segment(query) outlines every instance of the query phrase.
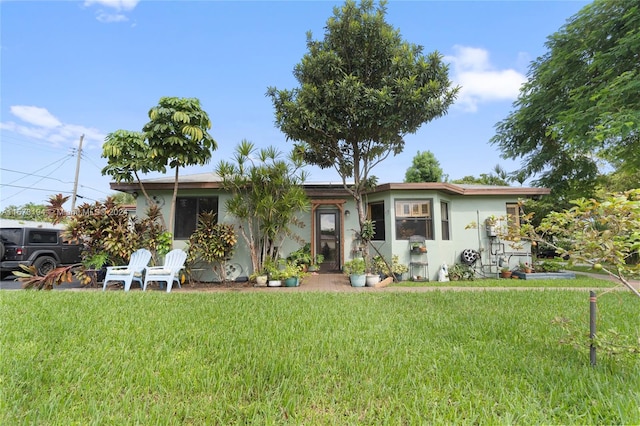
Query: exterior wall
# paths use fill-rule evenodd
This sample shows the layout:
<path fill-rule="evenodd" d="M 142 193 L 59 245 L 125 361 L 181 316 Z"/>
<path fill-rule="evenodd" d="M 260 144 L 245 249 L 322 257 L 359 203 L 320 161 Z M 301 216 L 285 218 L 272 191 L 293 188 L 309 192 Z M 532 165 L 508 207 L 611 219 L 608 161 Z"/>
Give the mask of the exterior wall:
<path fill-rule="evenodd" d="M 440 264 L 452 265 L 461 262 L 461 254 L 466 249 L 471 249 L 480 253 L 481 257 L 474 266 L 478 275 L 493 277 L 499 273 L 499 258 L 504 257 L 512 268 L 520 261 L 529 261 L 530 246 L 525 244 L 520 248 L 515 248 L 497 238 L 489 238 L 484 227 L 484 220 L 490 216 L 506 216 L 506 203 L 516 203 L 518 198 L 499 196 L 468 196 L 450 195 L 440 192 L 410 191 L 394 191 L 375 198 L 370 196 L 369 202 L 385 200 L 385 227 L 386 241 L 373 243 L 387 259 L 393 254 L 398 254 L 400 263 L 409 265 L 412 259 L 408 240 L 397 239 L 395 221 L 395 200 L 432 200 L 432 206 L 434 239 L 426 241 L 429 268 L 428 279 L 437 281 Z M 450 240 L 442 240 L 442 220 L 440 208 L 441 201 L 448 202 L 449 209 Z M 414 261 L 425 260 L 416 257 Z M 469 227 L 474 223 L 478 225 Z"/>
<path fill-rule="evenodd" d="M 460 255 L 464 249 L 473 249 L 480 253 L 482 258 L 474 265 L 477 275 L 495 277 L 499 270 L 499 258 L 506 258 L 510 267 L 515 267 L 521 261 L 530 263 L 530 247 L 515 248 L 496 238 L 488 238 L 484 225 L 485 219 L 490 216 L 506 216 L 506 203 L 517 203 L 517 196 L 476 195 L 451 195 L 446 192 L 429 190 L 393 190 L 370 194 L 365 202 L 370 203 L 384 201 L 385 225 L 386 241 L 373 241 L 374 246 L 385 258 L 390 259 L 393 254 L 397 254 L 401 263 L 409 265 L 412 259 L 409 248 L 409 240 L 396 240 L 395 211 L 395 200 L 432 200 L 433 231 L 434 239 L 426 241 L 430 280 L 437 280 L 439 267 L 444 263 L 451 265 L 461 262 Z M 180 190 L 179 196 L 218 196 L 218 222 L 235 224 L 238 242 L 233 258 L 230 262 L 237 271 L 237 275 L 248 276 L 253 273 L 248 248 L 237 227 L 238 223 L 225 209 L 226 194 L 217 190 Z M 342 263 L 358 255 L 354 250 L 357 245 L 356 232 L 359 228 L 357 211 L 354 200 L 345 196 L 344 210 L 351 213 L 342 217 L 344 227 Z M 309 210 L 298 215 L 305 227 L 292 229 L 299 238 L 286 238 L 278 249 L 283 258 L 300 247 L 306 242 L 312 242 L 312 216 Z M 446 201 L 449 205 L 450 229 L 450 240 L 442 240 L 440 201 Z M 172 192 L 168 191 L 149 191 L 159 200 L 164 217 L 168 224 Z M 143 214 L 146 208 L 146 200 L 142 197 L 137 197 L 137 215 Z M 215 277 L 211 271 L 200 271 L 197 278 L 206 281 L 212 281 Z M 174 248 L 186 248 L 188 240 L 175 240 Z M 331 206 L 319 206 L 318 209 L 331 208 Z M 473 222 L 479 226 L 467 228 Z M 372 256 L 377 254 L 376 250 L 370 250 Z M 404 278 L 411 278 L 409 274 Z"/>

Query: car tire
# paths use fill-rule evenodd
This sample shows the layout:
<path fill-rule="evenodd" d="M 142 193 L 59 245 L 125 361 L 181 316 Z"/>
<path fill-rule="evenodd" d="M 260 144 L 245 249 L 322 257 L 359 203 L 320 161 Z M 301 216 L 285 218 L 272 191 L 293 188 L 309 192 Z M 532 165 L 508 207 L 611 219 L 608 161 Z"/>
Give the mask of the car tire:
<path fill-rule="evenodd" d="M 44 256 L 37 258 L 33 264 L 39 276 L 43 276 L 55 269 L 57 266 L 56 260 L 49 256 Z"/>
<path fill-rule="evenodd" d="M 4 243 L 0 242 L 0 259 L 3 259 L 5 254 L 5 248 Z"/>

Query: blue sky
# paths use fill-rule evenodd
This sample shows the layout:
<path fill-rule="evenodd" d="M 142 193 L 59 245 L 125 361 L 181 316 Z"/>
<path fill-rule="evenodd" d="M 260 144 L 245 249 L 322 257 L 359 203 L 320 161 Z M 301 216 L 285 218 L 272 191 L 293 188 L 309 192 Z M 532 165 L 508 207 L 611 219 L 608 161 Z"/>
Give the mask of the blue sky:
<path fill-rule="evenodd" d="M 268 87 L 293 88 L 298 85 L 291 72 L 306 52 L 306 32 L 311 30 L 315 39 L 322 38 L 324 25 L 338 2 L 330 1 L 189 1 L 158 1 L 114 0 L 30 2 L 1 0 L 0 77 L 0 208 L 32 202 L 43 203 L 55 192 L 72 193 L 76 162 L 72 149 L 77 148 L 81 133 L 85 135 L 78 192 L 88 202 L 110 195 L 109 178 L 99 174 L 106 162 L 101 157 L 101 145 L 106 135 L 118 129 L 140 130 L 148 120 L 147 112 L 164 96 L 197 97 L 212 120 L 211 134 L 219 145 L 210 165 L 187 169 L 181 173 L 211 172 L 220 159 L 229 159 L 237 143 L 246 138 L 260 147 L 275 145 L 287 152 L 292 146 L 274 125 L 273 106 L 265 94 Z M 446 117 L 424 124 L 416 134 L 407 136 L 405 151 L 378 166 L 373 172 L 382 182 L 401 182 L 417 151 L 432 151 L 450 179 L 490 172 L 497 163 L 509 171 L 517 168 L 518 163 L 501 159 L 497 150 L 489 144 L 496 123 L 508 115 L 532 60 L 545 53 L 544 41 L 589 1 L 390 1 L 386 21 L 399 29 L 404 39 L 423 46 L 426 52 L 439 51 L 450 65 L 450 76 L 463 90 Z M 336 171 L 309 168 L 311 182 L 339 181 Z"/>

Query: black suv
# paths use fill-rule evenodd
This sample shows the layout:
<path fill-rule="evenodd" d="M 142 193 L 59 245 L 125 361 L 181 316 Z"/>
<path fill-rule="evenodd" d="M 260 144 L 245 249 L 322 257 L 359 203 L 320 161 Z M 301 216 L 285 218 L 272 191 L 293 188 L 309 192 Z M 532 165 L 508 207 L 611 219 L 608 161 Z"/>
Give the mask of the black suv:
<path fill-rule="evenodd" d="M 77 263 L 81 262 L 81 245 L 66 241 L 61 235 L 63 231 L 59 229 L 55 229 L 20 227 L 13 227 L 9 228 L 0 228 L 0 272 L 2 276 L 13 271 L 20 270 L 19 265 L 34 266 L 39 275 L 44 275 L 59 266 Z"/>

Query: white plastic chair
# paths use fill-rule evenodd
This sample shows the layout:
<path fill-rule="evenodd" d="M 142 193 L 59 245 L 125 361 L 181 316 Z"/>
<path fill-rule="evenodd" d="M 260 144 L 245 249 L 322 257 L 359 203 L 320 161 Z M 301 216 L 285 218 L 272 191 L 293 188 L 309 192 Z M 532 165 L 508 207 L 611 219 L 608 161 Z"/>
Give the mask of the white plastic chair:
<path fill-rule="evenodd" d="M 125 266 L 115 266 L 107 267 L 107 271 L 104 279 L 103 290 L 106 290 L 107 284 L 110 281 L 120 281 L 124 282 L 124 291 L 129 291 L 132 283 L 135 279 L 143 288 L 142 273 L 149 262 L 152 255 L 150 251 L 146 249 L 140 249 L 131 254 L 129 265 Z"/>
<path fill-rule="evenodd" d="M 164 266 L 146 267 L 145 279 L 144 280 L 143 291 L 146 291 L 147 285 L 149 281 L 160 282 L 167 282 L 167 292 L 170 292 L 174 281 L 176 281 L 180 288 L 180 272 L 184 267 L 187 255 L 187 253 L 180 249 L 176 249 L 169 252 L 165 257 Z"/>

